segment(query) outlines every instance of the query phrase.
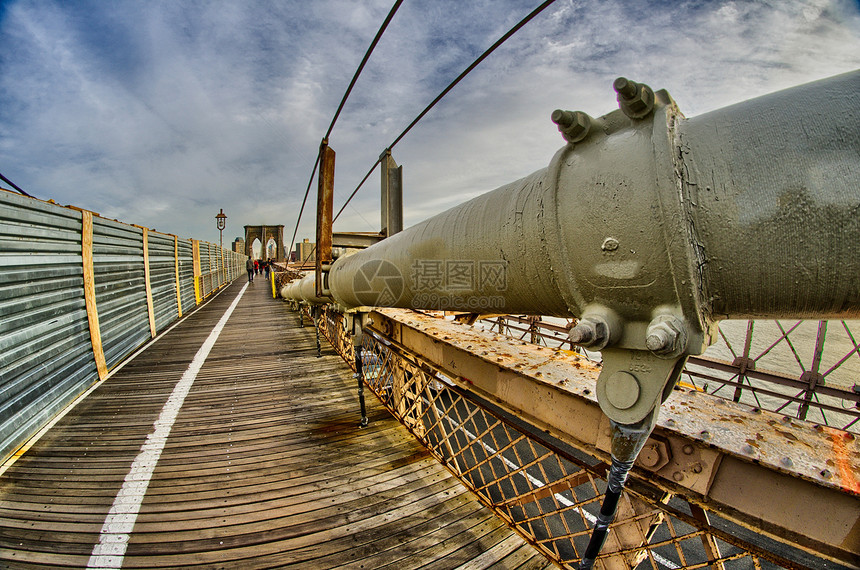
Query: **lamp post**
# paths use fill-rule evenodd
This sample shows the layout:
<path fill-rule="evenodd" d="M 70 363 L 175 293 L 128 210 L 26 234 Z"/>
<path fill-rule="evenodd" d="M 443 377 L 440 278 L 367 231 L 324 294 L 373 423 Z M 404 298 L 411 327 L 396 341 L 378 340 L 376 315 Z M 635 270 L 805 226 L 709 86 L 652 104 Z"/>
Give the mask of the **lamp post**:
<path fill-rule="evenodd" d="M 224 268 L 223 241 L 223 231 L 226 226 L 226 222 L 227 216 L 224 214 L 223 209 L 220 209 L 220 213 L 215 216 L 216 220 L 216 225 L 219 231 L 221 266 L 222 272 Z"/>

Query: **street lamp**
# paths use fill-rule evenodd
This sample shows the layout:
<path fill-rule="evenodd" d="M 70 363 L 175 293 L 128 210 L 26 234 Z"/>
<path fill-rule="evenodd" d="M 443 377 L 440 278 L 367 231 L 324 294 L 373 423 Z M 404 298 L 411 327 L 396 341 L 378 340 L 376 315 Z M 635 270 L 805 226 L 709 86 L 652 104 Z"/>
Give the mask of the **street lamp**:
<path fill-rule="evenodd" d="M 218 231 L 222 233 L 226 226 L 226 221 L 227 217 L 224 213 L 222 208 L 219 214 L 215 215 Z"/>
<path fill-rule="evenodd" d="M 220 209 L 220 213 L 215 216 L 216 220 L 216 225 L 219 231 L 220 244 L 220 255 L 222 263 L 222 271 L 224 267 L 223 239 L 223 231 L 226 226 L 226 222 L 227 216 L 224 214 L 223 209 Z"/>

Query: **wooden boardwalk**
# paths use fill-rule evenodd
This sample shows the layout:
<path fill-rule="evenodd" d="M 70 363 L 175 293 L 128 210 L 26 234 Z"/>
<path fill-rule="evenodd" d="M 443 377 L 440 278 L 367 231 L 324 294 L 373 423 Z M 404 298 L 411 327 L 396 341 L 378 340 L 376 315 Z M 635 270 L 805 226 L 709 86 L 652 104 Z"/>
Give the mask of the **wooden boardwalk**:
<path fill-rule="evenodd" d="M 245 284 L 241 279 L 185 319 L 76 406 L 0 477 L 0 568 L 86 568 L 98 542 L 122 541 L 124 553 L 93 560 L 91 567 L 158 568 L 433 568 L 547 568 L 550 564 L 484 507 L 418 444 L 368 393 L 369 428 L 359 429 L 356 388 L 349 369 L 324 342 L 323 358 L 317 358 L 312 328 L 299 328 L 297 316 L 271 297 L 271 288 L 260 278 L 245 291 L 179 407 L 160 456 L 156 456 L 148 486 L 143 482 L 138 516 L 117 497 L 125 481 L 142 480 L 140 458 L 152 433 L 194 356 Z M 109 512 L 118 512 L 113 526 L 104 525 Z M 119 529 L 130 520 L 133 527 L 126 535 Z"/>

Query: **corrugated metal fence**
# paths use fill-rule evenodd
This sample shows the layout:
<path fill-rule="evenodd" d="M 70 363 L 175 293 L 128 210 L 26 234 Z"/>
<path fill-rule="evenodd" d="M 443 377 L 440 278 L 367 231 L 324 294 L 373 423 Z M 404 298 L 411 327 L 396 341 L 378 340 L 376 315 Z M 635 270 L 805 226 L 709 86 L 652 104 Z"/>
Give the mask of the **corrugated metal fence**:
<path fill-rule="evenodd" d="M 107 374 L 136 348 L 158 334 L 213 293 L 243 273 L 246 257 L 211 243 L 185 239 L 110 220 L 88 212 L 0 191 L 0 462 L 7 457 L 74 398 Z"/>

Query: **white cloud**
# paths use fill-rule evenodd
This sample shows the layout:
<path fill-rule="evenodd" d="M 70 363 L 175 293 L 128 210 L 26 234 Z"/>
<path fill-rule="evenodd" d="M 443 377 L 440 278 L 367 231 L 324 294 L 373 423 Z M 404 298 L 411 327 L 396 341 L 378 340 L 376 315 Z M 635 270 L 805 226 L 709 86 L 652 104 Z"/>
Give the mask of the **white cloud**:
<path fill-rule="evenodd" d="M 123 1 L 78 3 L 20 0 L 5 4 L 0 23 L 5 49 L 0 61 L 0 171 L 36 195 L 92 209 L 118 219 L 184 235 L 216 240 L 214 216 L 222 206 L 229 217 L 227 235 L 240 235 L 243 224 L 282 223 L 290 236 L 319 142 L 360 59 L 391 5 L 389 0 L 357 3 L 345 0 L 221 3 Z M 860 67 L 860 11 L 855 3 L 839 0 L 626 3 L 619 0 L 559 0 L 486 61 L 431 112 L 393 151 L 404 167 L 408 224 L 545 166 L 563 142 L 548 116 L 554 108 L 581 109 L 597 117 L 616 108 L 610 82 L 620 74 L 669 90 L 686 114 L 693 115 L 767 92 Z M 337 152 L 336 195 L 343 201 L 385 147 L 443 87 L 498 37 L 538 3 L 519 0 L 468 2 L 404 3 L 375 51 L 332 133 L 331 143 Z M 338 229 L 373 230 L 378 222 L 378 174 L 374 174 L 338 222 Z M 314 183 L 299 237 L 313 235 Z"/>

